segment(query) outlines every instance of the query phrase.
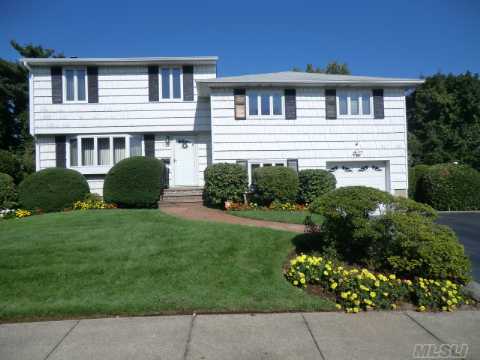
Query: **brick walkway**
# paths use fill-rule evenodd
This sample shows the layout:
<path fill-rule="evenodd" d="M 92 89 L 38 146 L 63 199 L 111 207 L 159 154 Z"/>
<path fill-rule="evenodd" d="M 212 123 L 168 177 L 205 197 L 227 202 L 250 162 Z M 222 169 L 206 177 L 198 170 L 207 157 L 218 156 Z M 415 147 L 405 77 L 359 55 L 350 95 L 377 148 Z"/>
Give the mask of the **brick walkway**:
<path fill-rule="evenodd" d="M 187 219 L 220 222 L 250 226 L 262 227 L 299 233 L 304 232 L 304 226 L 297 224 L 291 224 L 267 221 L 244 218 L 231 215 L 223 211 L 214 209 L 208 208 L 200 204 L 192 204 L 194 205 L 189 205 L 162 207 L 161 210 L 168 214 Z"/>

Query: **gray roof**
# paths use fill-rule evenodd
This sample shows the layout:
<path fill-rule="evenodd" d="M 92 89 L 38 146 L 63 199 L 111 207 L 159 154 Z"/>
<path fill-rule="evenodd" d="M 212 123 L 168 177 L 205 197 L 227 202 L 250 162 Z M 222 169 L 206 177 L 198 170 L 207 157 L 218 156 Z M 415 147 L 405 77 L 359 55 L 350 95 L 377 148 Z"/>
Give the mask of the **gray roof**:
<path fill-rule="evenodd" d="M 381 77 L 343 75 L 286 71 L 284 72 L 257 74 L 253 74 L 229 77 L 223 77 L 211 79 L 196 80 L 202 94 L 208 93 L 208 88 L 217 87 L 240 86 L 329 86 L 385 86 L 410 87 L 418 85 L 425 81 L 420 79 Z"/>
<path fill-rule="evenodd" d="M 79 58 L 75 57 L 59 58 L 23 58 L 20 60 L 25 66 L 58 65 L 137 65 L 160 64 L 215 64 L 218 60 L 218 56 L 192 56 L 190 57 L 143 57 L 121 58 Z"/>

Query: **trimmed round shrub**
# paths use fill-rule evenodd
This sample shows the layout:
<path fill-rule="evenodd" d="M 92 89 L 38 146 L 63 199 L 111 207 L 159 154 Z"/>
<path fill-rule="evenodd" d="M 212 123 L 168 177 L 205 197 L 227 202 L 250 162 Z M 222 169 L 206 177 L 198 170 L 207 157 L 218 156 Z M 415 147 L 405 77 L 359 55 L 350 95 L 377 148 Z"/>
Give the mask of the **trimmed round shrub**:
<path fill-rule="evenodd" d="M 428 204 L 438 210 L 476 210 L 480 209 L 480 172 L 466 165 L 448 164 L 439 164 L 430 167 L 418 181 L 416 195 L 417 200 Z"/>
<path fill-rule="evenodd" d="M 455 234 L 449 227 L 433 223 L 430 219 L 417 214 L 401 213 L 390 213 L 384 216 L 374 220 L 372 224 L 373 231 L 376 235 L 375 247 L 371 253 L 371 259 L 376 267 L 391 271 L 402 276 L 415 277 L 425 277 L 435 279 L 448 279 L 465 283 L 470 279 L 470 262 Z"/>
<path fill-rule="evenodd" d="M 9 175 L 17 181 L 21 178 L 20 170 L 20 164 L 14 154 L 8 151 L 4 150 L 0 150 L 0 173 L 4 173 Z"/>
<path fill-rule="evenodd" d="M 9 175 L 4 173 L 0 173 L 0 208 L 4 208 L 6 209 L 14 207 L 17 199 L 17 194 L 13 178 Z"/>
<path fill-rule="evenodd" d="M 121 161 L 111 168 L 105 178 L 103 195 L 106 202 L 110 203 L 114 203 L 121 207 L 136 208 L 150 208 L 156 206 L 164 186 L 165 165 L 162 161 L 154 158 L 149 158 L 138 156 L 125 159 Z"/>
<path fill-rule="evenodd" d="M 233 201 L 238 202 L 243 200 L 243 196 L 248 188 L 247 172 L 243 167 L 237 164 L 225 163 L 217 163 L 207 167 L 204 173 L 204 179 L 205 183 L 204 188 L 204 199 L 207 204 L 214 206 L 223 206 L 225 201 Z"/>
<path fill-rule="evenodd" d="M 415 166 L 411 168 L 409 168 L 409 172 L 408 176 L 409 178 L 409 186 L 408 193 L 409 197 L 416 200 L 417 186 L 418 183 L 420 178 L 427 172 L 430 167 L 429 165 L 425 165 L 421 164 Z"/>
<path fill-rule="evenodd" d="M 274 201 L 283 203 L 288 202 L 295 202 L 298 194 L 299 186 L 298 176 L 294 170 L 287 167 L 276 166 L 274 167 L 262 167 L 255 170 L 253 174 L 253 186 L 255 197 L 262 204 L 268 205 Z"/>
<path fill-rule="evenodd" d="M 356 262 L 364 262 L 368 260 L 368 251 L 372 241 L 372 233 L 369 232 L 369 220 L 372 215 L 381 208 L 385 208 L 394 201 L 394 197 L 387 193 L 373 188 L 361 186 L 353 186 L 349 187 L 342 187 L 330 192 L 315 200 L 309 207 L 310 212 L 322 215 L 325 219 L 322 228 L 323 234 L 342 257 L 349 261 Z"/>
<path fill-rule="evenodd" d="M 58 168 L 48 168 L 32 174 L 27 177 L 19 186 L 19 201 L 21 205 L 27 209 L 34 210 L 39 209 L 46 212 L 60 211 L 66 208 L 72 207 L 73 203 L 84 198 L 89 192 L 89 186 L 84 176 L 78 172 L 70 169 Z"/>
<path fill-rule="evenodd" d="M 299 201 L 302 203 L 311 203 L 312 201 L 330 191 L 334 190 L 336 186 L 336 179 L 334 175 L 328 171 L 319 169 L 308 169 L 306 170 L 302 170 L 298 173 L 299 183 Z"/>

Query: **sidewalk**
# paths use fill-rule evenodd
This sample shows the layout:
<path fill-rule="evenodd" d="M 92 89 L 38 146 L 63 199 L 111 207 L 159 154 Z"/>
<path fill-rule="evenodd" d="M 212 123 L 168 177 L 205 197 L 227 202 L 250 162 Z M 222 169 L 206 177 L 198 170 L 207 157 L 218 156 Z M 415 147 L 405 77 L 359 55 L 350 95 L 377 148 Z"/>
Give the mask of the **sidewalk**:
<path fill-rule="evenodd" d="M 304 225 L 284 223 L 270 221 L 266 221 L 246 218 L 231 215 L 224 211 L 209 208 L 199 204 L 193 204 L 188 206 L 183 205 L 179 206 L 174 206 L 162 207 L 160 210 L 168 214 L 187 219 L 220 222 L 232 224 L 237 224 L 249 226 L 264 227 L 278 230 L 282 230 L 299 233 L 304 233 Z"/>
<path fill-rule="evenodd" d="M 142 359 L 196 359 L 200 360 L 215 359 L 223 360 L 238 359 L 364 359 L 372 360 L 413 359 L 414 344 L 469 344 L 468 359 L 480 359 L 480 311 L 459 311 L 452 313 L 381 312 L 373 312 L 350 315 L 342 313 L 301 313 L 176 316 L 116 318 L 9 324 L 0 325 L 0 360 L 17 359 L 99 359 L 103 360 Z"/>

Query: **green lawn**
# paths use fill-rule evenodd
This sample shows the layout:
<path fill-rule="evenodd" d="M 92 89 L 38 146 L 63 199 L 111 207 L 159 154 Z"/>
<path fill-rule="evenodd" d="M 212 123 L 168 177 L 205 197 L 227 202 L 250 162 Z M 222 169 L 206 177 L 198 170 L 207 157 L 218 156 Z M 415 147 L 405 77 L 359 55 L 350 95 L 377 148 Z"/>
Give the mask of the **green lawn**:
<path fill-rule="evenodd" d="M 293 247 L 292 240 L 296 234 L 268 229 L 182 220 L 164 214 L 157 210 L 92 210 L 34 216 L 29 218 L 0 221 L 0 321 L 12 320 L 110 315 L 124 315 L 229 311 L 236 312 L 249 311 L 323 310 L 332 309 L 333 303 L 309 295 L 299 289 L 292 287 L 282 276 L 282 265 Z"/>
<path fill-rule="evenodd" d="M 274 221 L 286 223 L 303 224 L 306 216 L 311 215 L 316 224 L 321 224 L 323 221 L 323 216 L 316 214 L 312 214 L 307 211 L 291 211 L 269 210 L 256 209 L 254 210 L 248 210 L 230 211 L 229 214 L 247 218 L 262 220 Z"/>

